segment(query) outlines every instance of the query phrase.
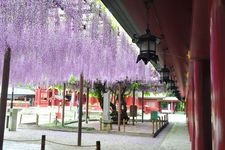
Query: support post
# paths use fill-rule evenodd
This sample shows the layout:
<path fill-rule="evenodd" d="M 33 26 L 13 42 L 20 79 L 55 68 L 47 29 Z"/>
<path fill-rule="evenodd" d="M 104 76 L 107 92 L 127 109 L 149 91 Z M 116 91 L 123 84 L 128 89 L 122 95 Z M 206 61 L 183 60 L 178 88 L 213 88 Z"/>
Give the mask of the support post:
<path fill-rule="evenodd" d="M 99 122 L 100 120 L 100 131 L 102 131 L 102 118 L 100 118 Z"/>
<path fill-rule="evenodd" d="M 65 97 L 66 93 L 65 94 L 66 90 L 66 83 L 64 83 L 63 86 L 63 98 L 62 111 L 62 126 L 64 127 L 65 111 L 65 107 L 66 99 Z"/>
<path fill-rule="evenodd" d="M 14 94 L 14 87 L 12 87 L 12 92 L 11 99 L 11 103 L 10 108 L 12 109 L 13 108 L 13 104 Z"/>
<path fill-rule="evenodd" d="M 197 121 L 195 125 L 195 149 L 206 149 L 212 146 L 211 143 L 211 117 L 211 113 L 210 84 L 210 67 L 209 61 L 206 60 L 202 61 L 204 60 L 199 61 L 195 60 L 194 65 L 194 85 L 195 89 L 194 90 L 195 96 L 194 103 L 195 117 Z"/>
<path fill-rule="evenodd" d="M 88 112 L 89 104 L 89 88 L 88 86 L 87 91 L 86 104 L 86 123 L 88 123 L 89 115 L 88 116 L 89 110 Z"/>
<path fill-rule="evenodd" d="M 119 103 L 118 108 L 119 106 L 118 111 L 118 131 L 120 131 L 121 117 L 121 84 L 119 83 L 118 87 L 119 85 Z"/>
<path fill-rule="evenodd" d="M 155 120 L 153 118 L 152 123 L 152 128 L 153 126 L 152 134 L 154 134 L 155 130 Z"/>
<path fill-rule="evenodd" d="M 157 119 L 155 121 L 155 130 L 157 131 L 158 130 Z"/>
<path fill-rule="evenodd" d="M 5 52 L 4 59 L 3 71 L 2 80 L 2 84 L 0 104 L 0 149 L 3 149 L 4 129 L 5 131 L 5 120 L 6 110 L 7 100 L 8 86 L 9 80 L 10 66 L 11 50 L 9 47 L 7 47 Z"/>
<path fill-rule="evenodd" d="M 159 119 L 159 130 L 161 127 L 161 117 L 159 117 L 158 121 Z"/>
<path fill-rule="evenodd" d="M 166 113 L 167 123 L 169 123 L 168 113 L 167 115 Z"/>
<path fill-rule="evenodd" d="M 42 135 L 41 142 L 41 150 L 45 150 L 45 146 L 46 136 L 44 135 Z"/>
<path fill-rule="evenodd" d="M 12 87 L 11 101 L 10 105 L 10 109 L 13 109 L 13 101 L 14 91 L 14 87 Z M 7 129 L 9 125 L 9 121 L 10 115 L 7 115 L 6 126 Z"/>
<path fill-rule="evenodd" d="M 39 123 L 39 116 L 40 115 L 36 114 L 36 124 L 38 127 Z"/>
<path fill-rule="evenodd" d="M 96 150 L 100 150 L 101 148 L 100 141 L 96 141 Z"/>
<path fill-rule="evenodd" d="M 173 114 L 174 112 L 174 104 L 171 100 L 170 105 L 171 103 L 170 107 L 171 105 L 170 110 Z"/>
<path fill-rule="evenodd" d="M 161 117 L 159 117 L 159 130 L 161 127 Z"/>
<path fill-rule="evenodd" d="M 210 29 L 210 22 L 214 22 L 210 18 L 211 3 L 214 1 L 207 0 L 203 3 L 197 0 L 198 1 L 193 1 L 192 6 L 192 28 L 190 42 L 191 58 L 191 72 L 192 70 L 191 76 L 193 76 L 194 83 L 193 94 L 194 95 L 193 104 L 194 128 L 193 126 L 194 135 L 192 141 L 192 150 L 198 150 L 213 149 L 212 146 L 212 139 L 211 116 L 214 118 L 211 114 L 211 102 L 210 67 L 210 36 L 211 38 L 210 32 L 213 33 Z M 220 130 L 220 136 L 223 135 Z M 218 48 L 221 53 L 222 49 Z M 223 62 L 220 62 L 219 65 L 223 64 Z M 221 81 L 220 78 L 216 80 Z M 217 57 L 216 61 L 219 62 Z M 223 31 L 223 28 L 220 29 Z M 221 142 L 221 139 L 218 141 Z M 214 97 L 215 95 L 211 96 Z"/>
<path fill-rule="evenodd" d="M 224 66 L 225 60 L 225 41 L 224 43 L 225 36 L 225 32 L 224 28 L 225 24 L 225 5 L 223 0 L 214 0 L 211 14 L 211 38 L 210 43 L 211 47 L 210 51 L 211 79 L 211 84 L 212 88 L 211 93 L 211 98 L 212 106 L 211 104 L 212 116 L 212 126 L 213 131 L 212 142 L 212 149 L 215 150 L 220 150 L 224 149 L 225 145 L 224 140 L 225 142 L 225 119 L 224 110 L 225 100 L 224 102 L 225 96 L 225 86 L 224 82 L 225 70 Z"/>
<path fill-rule="evenodd" d="M 192 150 L 195 150 L 195 123 L 196 125 L 195 121 L 196 123 L 195 116 L 195 109 L 194 104 L 195 106 L 194 99 L 194 79 L 192 76 L 191 81 L 191 95 L 190 93 L 191 100 L 191 104 L 190 102 L 191 106 L 191 113 L 192 119 L 191 117 L 192 121 L 191 119 L 191 126 L 192 124 L 191 128 L 192 126 L 191 131 L 192 134 L 191 139 L 192 144 L 191 142 L 192 146 L 191 144 Z"/>
<path fill-rule="evenodd" d="M 83 79 L 84 81 L 83 77 L 83 73 L 81 73 L 80 78 L 80 93 L 79 98 L 80 96 L 79 101 L 79 114 L 78 129 L 78 146 L 81 146 L 81 139 L 82 125 L 82 106 L 83 92 Z"/>
<path fill-rule="evenodd" d="M 142 91 L 142 122 L 143 124 L 144 116 L 144 91 Z"/>
<path fill-rule="evenodd" d="M 163 127 L 166 123 L 165 118 L 165 114 L 163 117 Z"/>
<path fill-rule="evenodd" d="M 133 126 L 134 124 L 134 119 L 135 115 L 134 111 L 135 101 L 135 87 L 133 90 L 133 108 L 132 121 Z"/>
<path fill-rule="evenodd" d="M 163 126 L 163 115 L 161 118 L 161 129 Z"/>
<path fill-rule="evenodd" d="M 9 126 L 9 115 L 7 115 L 6 120 L 6 128 L 10 127 Z"/>
<path fill-rule="evenodd" d="M 20 114 L 20 119 L 19 124 L 23 123 L 22 122 L 22 114 Z"/>
<path fill-rule="evenodd" d="M 125 119 L 123 119 L 123 123 L 124 131 L 125 133 Z"/>

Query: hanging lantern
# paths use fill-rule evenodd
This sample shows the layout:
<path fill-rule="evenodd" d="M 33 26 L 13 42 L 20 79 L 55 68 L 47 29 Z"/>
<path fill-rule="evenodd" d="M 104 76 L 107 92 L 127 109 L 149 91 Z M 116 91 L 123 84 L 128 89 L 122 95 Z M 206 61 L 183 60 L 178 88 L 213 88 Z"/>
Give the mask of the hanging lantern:
<path fill-rule="evenodd" d="M 177 91 L 178 87 L 176 85 L 175 81 L 171 79 L 170 78 L 167 82 L 167 89 L 172 92 L 175 93 L 173 92 Z"/>
<path fill-rule="evenodd" d="M 160 83 L 166 82 L 164 83 L 169 83 L 169 81 L 170 81 L 172 85 L 172 81 L 175 82 L 172 80 L 169 79 L 169 75 L 170 71 L 166 66 L 165 64 L 164 67 L 165 68 L 163 68 L 159 71 L 160 75 Z"/>
<path fill-rule="evenodd" d="M 133 43 L 134 41 L 140 49 L 140 54 L 138 55 L 136 63 L 138 63 L 141 59 L 146 64 L 150 61 L 152 61 L 157 64 L 157 61 L 159 61 L 159 59 L 157 55 L 156 54 L 156 45 L 159 44 L 159 40 L 160 41 L 156 36 L 152 35 L 151 34 L 149 29 L 147 27 L 146 32 L 147 33 L 138 37 L 135 34 L 134 37 Z"/>
<path fill-rule="evenodd" d="M 145 1 L 145 3 L 147 11 L 147 26 L 146 33 L 142 35 L 138 36 L 135 33 L 133 40 L 133 42 L 137 44 L 137 45 L 140 49 L 140 54 L 138 55 L 136 63 L 138 63 L 141 59 L 145 64 L 145 65 L 150 61 L 154 62 L 156 65 L 158 60 L 159 62 L 159 59 L 157 55 L 156 54 L 156 45 L 159 44 L 160 40 L 160 39 L 155 36 L 151 34 L 149 27 L 148 19 L 149 17 L 149 3 L 153 1 Z"/>

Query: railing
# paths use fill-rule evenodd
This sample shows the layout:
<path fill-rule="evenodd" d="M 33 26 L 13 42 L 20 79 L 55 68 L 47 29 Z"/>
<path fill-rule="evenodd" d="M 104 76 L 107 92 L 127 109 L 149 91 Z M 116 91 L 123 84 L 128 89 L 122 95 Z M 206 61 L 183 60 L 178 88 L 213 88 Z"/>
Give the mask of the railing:
<path fill-rule="evenodd" d="M 17 142 L 40 142 L 41 144 L 41 150 L 45 150 L 45 147 L 46 143 L 56 144 L 59 145 L 73 147 L 79 147 L 81 146 L 71 144 L 67 144 L 54 141 L 53 141 L 46 139 L 46 135 L 42 135 L 41 139 L 27 140 L 23 140 L 19 139 L 21 140 L 11 139 L 4 139 L 4 141 Z M 100 141 L 96 141 L 96 145 L 83 145 L 80 147 L 92 147 L 96 149 L 96 150 L 100 150 L 101 148 Z"/>
<path fill-rule="evenodd" d="M 159 118 L 157 119 L 151 120 L 152 122 L 152 128 L 153 126 L 152 133 L 153 137 L 156 137 L 169 123 L 168 118 L 168 114 L 166 114 L 162 116 L 157 117 Z"/>

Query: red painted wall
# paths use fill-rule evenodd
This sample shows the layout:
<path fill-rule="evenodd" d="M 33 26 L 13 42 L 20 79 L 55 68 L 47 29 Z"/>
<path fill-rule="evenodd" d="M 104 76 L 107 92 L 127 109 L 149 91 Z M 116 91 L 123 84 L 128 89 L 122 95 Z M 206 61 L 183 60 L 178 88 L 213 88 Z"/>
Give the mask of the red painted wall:
<path fill-rule="evenodd" d="M 151 113 L 151 111 L 160 111 L 159 105 L 159 101 L 158 100 L 150 99 L 144 99 L 144 113 L 149 114 L 147 113 Z M 128 110 L 133 103 L 133 97 L 131 96 L 129 96 L 125 98 L 127 105 Z M 142 109 L 142 100 L 143 99 L 139 98 L 135 100 L 135 106 L 136 104 L 138 109 Z"/>

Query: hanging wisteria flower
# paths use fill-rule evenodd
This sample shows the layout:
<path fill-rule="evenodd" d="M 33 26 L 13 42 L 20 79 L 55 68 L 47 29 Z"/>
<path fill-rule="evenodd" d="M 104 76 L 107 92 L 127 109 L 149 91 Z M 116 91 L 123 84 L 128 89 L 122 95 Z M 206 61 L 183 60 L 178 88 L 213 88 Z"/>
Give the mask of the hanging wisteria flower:
<path fill-rule="evenodd" d="M 28 0 L 6 1 L 0 0 L 0 77 L 1 79 L 4 50 L 7 44 L 11 47 L 12 51 L 10 78 L 10 83 L 15 85 L 19 83 L 45 84 L 46 85 L 66 82 L 71 74 L 77 77 L 82 71 L 84 76 L 89 82 L 97 80 L 110 82 L 110 83 L 127 80 L 131 81 L 142 80 L 145 82 L 157 84 L 159 76 L 152 66 L 146 66 L 140 63 L 136 65 L 137 47 L 132 43 L 127 34 L 120 26 L 116 27 L 112 27 L 113 18 L 100 2 L 91 0 L 87 2 L 79 0 L 34 0 L 26 1 Z"/>

